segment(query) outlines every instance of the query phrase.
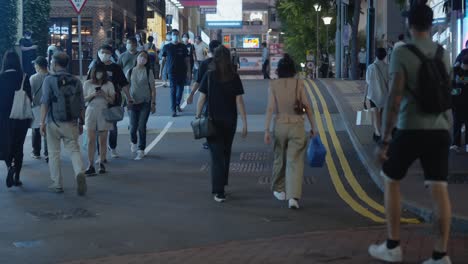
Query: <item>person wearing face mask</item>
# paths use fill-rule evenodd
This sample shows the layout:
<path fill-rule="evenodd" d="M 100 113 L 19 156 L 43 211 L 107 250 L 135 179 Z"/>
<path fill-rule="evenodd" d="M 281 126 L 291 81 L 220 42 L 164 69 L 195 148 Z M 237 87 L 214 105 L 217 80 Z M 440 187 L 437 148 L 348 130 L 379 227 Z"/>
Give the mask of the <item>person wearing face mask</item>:
<path fill-rule="evenodd" d="M 131 96 L 132 100 L 129 105 L 130 128 L 131 144 L 131 152 L 136 154 L 135 160 L 140 160 L 144 158 L 146 145 L 146 136 L 147 124 L 150 112 L 154 114 L 156 110 L 156 93 L 154 76 L 151 72 L 151 68 L 149 60 L 149 54 L 145 51 L 143 51 L 138 54 L 136 65 L 127 73 L 127 78 L 130 82 L 130 88 L 128 92 Z"/>
<path fill-rule="evenodd" d="M 127 51 L 122 54 L 119 58 L 118 63 L 122 68 L 125 74 L 129 73 L 128 72 L 135 64 L 138 53 L 138 47 L 137 40 L 135 37 L 132 37 L 128 38 L 126 46 L 127 50 Z"/>
<path fill-rule="evenodd" d="M 163 50 L 162 55 L 162 64 L 163 68 L 167 66 L 167 70 L 170 82 L 171 94 L 171 104 L 172 116 L 175 117 L 177 116 L 177 112 L 181 112 L 180 104 L 182 99 L 184 88 L 185 81 L 191 77 L 190 71 L 190 60 L 186 45 L 179 42 L 179 31 L 176 29 L 172 29 L 172 43 L 166 45 Z"/>
<path fill-rule="evenodd" d="M 196 60 L 194 68 L 194 78 L 198 80 L 198 73 L 202 62 L 206 60 L 208 57 L 208 52 L 209 48 L 207 44 L 203 42 L 201 37 L 197 36 L 195 39 L 195 43 L 194 48 L 195 46 L 195 52 Z"/>
<path fill-rule="evenodd" d="M 168 87 L 168 77 L 167 68 L 163 67 L 164 65 L 161 64 L 159 78 L 164 81 L 163 83 L 163 87 Z M 160 49 L 159 55 L 159 59 L 162 64 L 162 52 L 165 46 L 170 43 L 172 42 L 172 33 L 170 32 L 168 32 L 166 36 L 166 40 L 162 42 Z"/>
<path fill-rule="evenodd" d="M 83 87 L 84 99 L 87 105 L 85 116 L 85 126 L 88 138 L 87 144 L 88 154 L 88 168 L 85 172 L 86 176 L 96 176 L 96 171 L 93 164 L 96 150 L 96 136 L 98 136 L 99 144 L 101 146 L 106 146 L 108 137 L 108 131 L 113 129 L 113 124 L 106 121 L 102 112 L 108 107 L 108 105 L 113 103 L 115 96 L 115 92 L 114 85 L 108 79 L 106 68 L 103 64 L 97 64 L 91 71 L 91 78 L 85 82 Z M 107 148 L 104 147 L 100 149 L 98 162 L 99 170 L 99 174 L 105 173 L 106 169 L 104 163 L 107 153 Z"/>
<path fill-rule="evenodd" d="M 28 30 L 24 32 L 24 38 L 21 39 L 19 43 L 21 51 L 22 51 L 22 64 L 24 72 L 30 76 L 32 76 L 35 72 L 35 70 L 32 63 L 31 62 L 35 59 L 37 55 L 36 56 L 38 46 L 34 44 L 31 38 L 32 36 L 32 32 Z"/>
<path fill-rule="evenodd" d="M 37 73 L 30 77 L 29 81 L 31 86 L 32 102 L 34 118 L 34 121 L 31 126 L 32 130 L 32 135 L 31 139 L 32 147 L 32 151 L 31 155 L 33 159 L 41 159 L 41 137 L 39 125 L 40 113 L 42 90 L 42 85 L 45 79 L 49 75 L 48 68 L 48 64 L 47 59 L 39 55 L 34 62 L 34 66 Z M 46 161 L 48 161 L 48 157 L 47 142 L 45 137 L 43 137 L 44 154 Z"/>
<path fill-rule="evenodd" d="M 360 71 L 360 79 L 363 79 L 366 71 L 367 56 L 366 51 L 364 47 L 361 47 L 361 49 L 358 55 Z"/>

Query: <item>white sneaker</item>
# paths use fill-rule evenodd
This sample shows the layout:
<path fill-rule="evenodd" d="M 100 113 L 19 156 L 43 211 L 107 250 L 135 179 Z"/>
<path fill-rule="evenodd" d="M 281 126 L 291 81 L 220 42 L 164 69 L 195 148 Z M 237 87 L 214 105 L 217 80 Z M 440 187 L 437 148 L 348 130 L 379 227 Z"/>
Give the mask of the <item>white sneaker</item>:
<path fill-rule="evenodd" d="M 132 153 L 136 153 L 138 149 L 138 148 L 137 144 L 130 143 L 131 147 L 131 151 Z"/>
<path fill-rule="evenodd" d="M 403 259 L 401 247 L 399 246 L 393 249 L 388 249 L 385 241 L 382 244 L 378 245 L 374 244 L 369 247 L 368 251 L 370 255 L 376 259 L 385 261 L 390 262 L 402 262 Z"/>
<path fill-rule="evenodd" d="M 429 259 L 423 262 L 423 264 L 450 264 L 452 263 L 449 257 L 450 256 L 445 256 L 445 257 L 439 260 Z"/>
<path fill-rule="evenodd" d="M 298 209 L 300 208 L 297 200 L 295 199 L 289 199 L 289 202 L 288 207 L 291 209 Z"/>
<path fill-rule="evenodd" d="M 456 145 L 452 145 L 451 147 L 450 145 L 450 150 L 457 152 L 460 152 L 460 147 Z"/>
<path fill-rule="evenodd" d="M 286 200 L 286 196 L 285 192 L 280 192 L 274 191 L 273 193 L 277 200 L 283 201 Z"/>
<path fill-rule="evenodd" d="M 136 160 L 141 160 L 143 159 L 145 155 L 143 150 L 139 150 L 137 151 L 137 155 L 135 159 Z"/>
<path fill-rule="evenodd" d="M 116 150 L 117 149 L 111 149 L 110 151 L 112 159 L 113 158 L 118 158 L 119 156 L 119 155 Z"/>

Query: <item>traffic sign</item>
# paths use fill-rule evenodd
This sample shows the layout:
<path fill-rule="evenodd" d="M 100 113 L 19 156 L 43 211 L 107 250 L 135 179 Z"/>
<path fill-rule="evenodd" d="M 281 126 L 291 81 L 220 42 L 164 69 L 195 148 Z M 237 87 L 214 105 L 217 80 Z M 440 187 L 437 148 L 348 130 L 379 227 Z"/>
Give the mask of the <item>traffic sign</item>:
<path fill-rule="evenodd" d="M 71 3 L 73 7 L 78 14 L 80 14 L 87 1 L 88 0 L 69 0 Z"/>
<path fill-rule="evenodd" d="M 217 12 L 217 8 L 216 6 L 214 7 L 200 7 L 200 14 L 216 14 Z"/>

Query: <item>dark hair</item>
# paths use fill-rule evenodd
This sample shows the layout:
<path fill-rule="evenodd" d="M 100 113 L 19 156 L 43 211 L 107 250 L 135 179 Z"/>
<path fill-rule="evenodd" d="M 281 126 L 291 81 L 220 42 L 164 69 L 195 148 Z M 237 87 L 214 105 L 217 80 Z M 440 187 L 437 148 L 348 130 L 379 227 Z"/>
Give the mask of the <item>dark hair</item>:
<path fill-rule="evenodd" d="M 468 39 L 465 43 L 465 48 L 468 48 Z"/>
<path fill-rule="evenodd" d="M 39 56 L 32 62 L 36 65 L 43 69 L 47 69 L 48 63 L 45 57 L 41 56 Z"/>
<path fill-rule="evenodd" d="M 96 73 L 98 72 L 102 72 L 103 74 L 102 83 L 104 84 L 108 82 L 108 76 L 106 68 L 103 63 L 97 63 L 99 64 L 95 64 L 95 65 L 91 70 L 90 76 L 91 80 L 95 83 L 99 82 L 98 81 L 96 77 Z"/>
<path fill-rule="evenodd" d="M 63 68 L 67 68 L 69 63 L 69 56 L 64 52 L 57 52 L 53 54 L 53 59 L 57 65 Z"/>
<path fill-rule="evenodd" d="M 190 37 L 188 33 L 184 33 L 182 36 L 182 39 L 185 35 L 187 38 L 191 38 Z"/>
<path fill-rule="evenodd" d="M 415 4 L 412 5 L 408 14 L 408 20 L 409 26 L 415 30 L 420 32 L 427 31 L 432 27 L 433 19 L 433 12 L 431 8 L 424 3 L 426 1 L 422 1 L 422 2 Z"/>
<path fill-rule="evenodd" d="M 235 75 L 234 66 L 232 63 L 231 59 L 231 55 L 229 49 L 222 45 L 219 46 L 219 47 L 215 49 L 214 54 L 214 58 L 213 63 L 215 67 L 218 78 L 222 81 L 229 81 L 233 79 Z"/>
<path fill-rule="evenodd" d="M 113 50 L 113 49 L 110 45 L 104 44 L 105 45 L 101 45 L 99 49 L 99 51 L 102 50 L 106 50 L 111 52 L 112 54 Z"/>
<path fill-rule="evenodd" d="M 149 36 L 148 38 L 148 42 L 153 42 L 154 41 L 154 37 L 153 36 Z"/>
<path fill-rule="evenodd" d="M 2 68 L 2 72 L 4 72 L 7 70 L 15 70 L 22 73 L 22 69 L 19 55 L 13 50 L 7 50 L 4 55 L 3 57 Z"/>
<path fill-rule="evenodd" d="M 462 63 L 468 65 L 468 56 L 464 56 L 462 59 Z"/>
<path fill-rule="evenodd" d="M 218 48 L 220 45 L 221 47 L 221 42 L 217 40 L 212 40 L 209 44 L 209 51 L 214 54 L 214 53 L 217 47 Z"/>
<path fill-rule="evenodd" d="M 280 78 L 290 78 L 295 76 L 297 72 L 296 69 L 295 63 L 289 54 L 285 53 L 282 59 L 279 60 L 277 70 L 279 79 Z"/>
<path fill-rule="evenodd" d="M 261 47 L 267 47 L 267 43 L 265 42 L 264 41 L 261 45 L 263 46 Z"/>
<path fill-rule="evenodd" d="M 386 59 L 384 58 L 387 56 L 387 52 L 385 48 L 377 48 L 376 53 L 376 57 L 380 60 Z"/>
<path fill-rule="evenodd" d="M 172 34 L 177 33 L 179 33 L 179 30 L 177 29 L 172 29 L 171 32 Z"/>
<path fill-rule="evenodd" d="M 148 71 L 149 70 L 151 66 L 150 61 L 149 55 L 148 52 L 143 50 L 138 53 L 136 57 L 138 58 L 141 54 L 145 54 L 147 62 L 146 61 L 145 67 Z M 134 66 L 135 68 L 138 64 L 138 59 L 136 59 L 135 62 Z"/>
<path fill-rule="evenodd" d="M 404 34 L 400 34 L 398 37 L 399 42 L 400 41 L 403 41 L 405 37 Z"/>
<path fill-rule="evenodd" d="M 130 37 L 126 40 L 128 41 L 132 42 L 131 43 L 136 45 L 137 44 L 137 40 L 136 37 L 132 36 L 133 37 Z"/>

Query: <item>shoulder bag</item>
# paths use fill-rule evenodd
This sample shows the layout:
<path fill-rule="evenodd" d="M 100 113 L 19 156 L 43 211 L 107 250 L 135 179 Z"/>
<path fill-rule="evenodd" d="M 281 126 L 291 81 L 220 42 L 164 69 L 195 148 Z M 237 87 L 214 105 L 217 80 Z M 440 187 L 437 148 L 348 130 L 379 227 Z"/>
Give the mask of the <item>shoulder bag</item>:
<path fill-rule="evenodd" d="M 14 99 L 10 115 L 10 119 L 22 120 L 33 119 L 33 114 L 31 106 L 31 101 L 24 90 L 24 83 L 26 78 L 26 74 L 24 74 L 23 77 L 20 90 L 16 91 L 15 92 Z"/>
<path fill-rule="evenodd" d="M 208 72 L 208 84 L 207 105 L 205 115 L 191 122 L 192 129 L 194 134 L 194 138 L 197 139 L 206 138 L 215 136 L 216 132 L 211 113 L 210 108 L 210 100 L 211 96 L 210 92 L 211 88 L 211 79 L 212 71 Z"/>

